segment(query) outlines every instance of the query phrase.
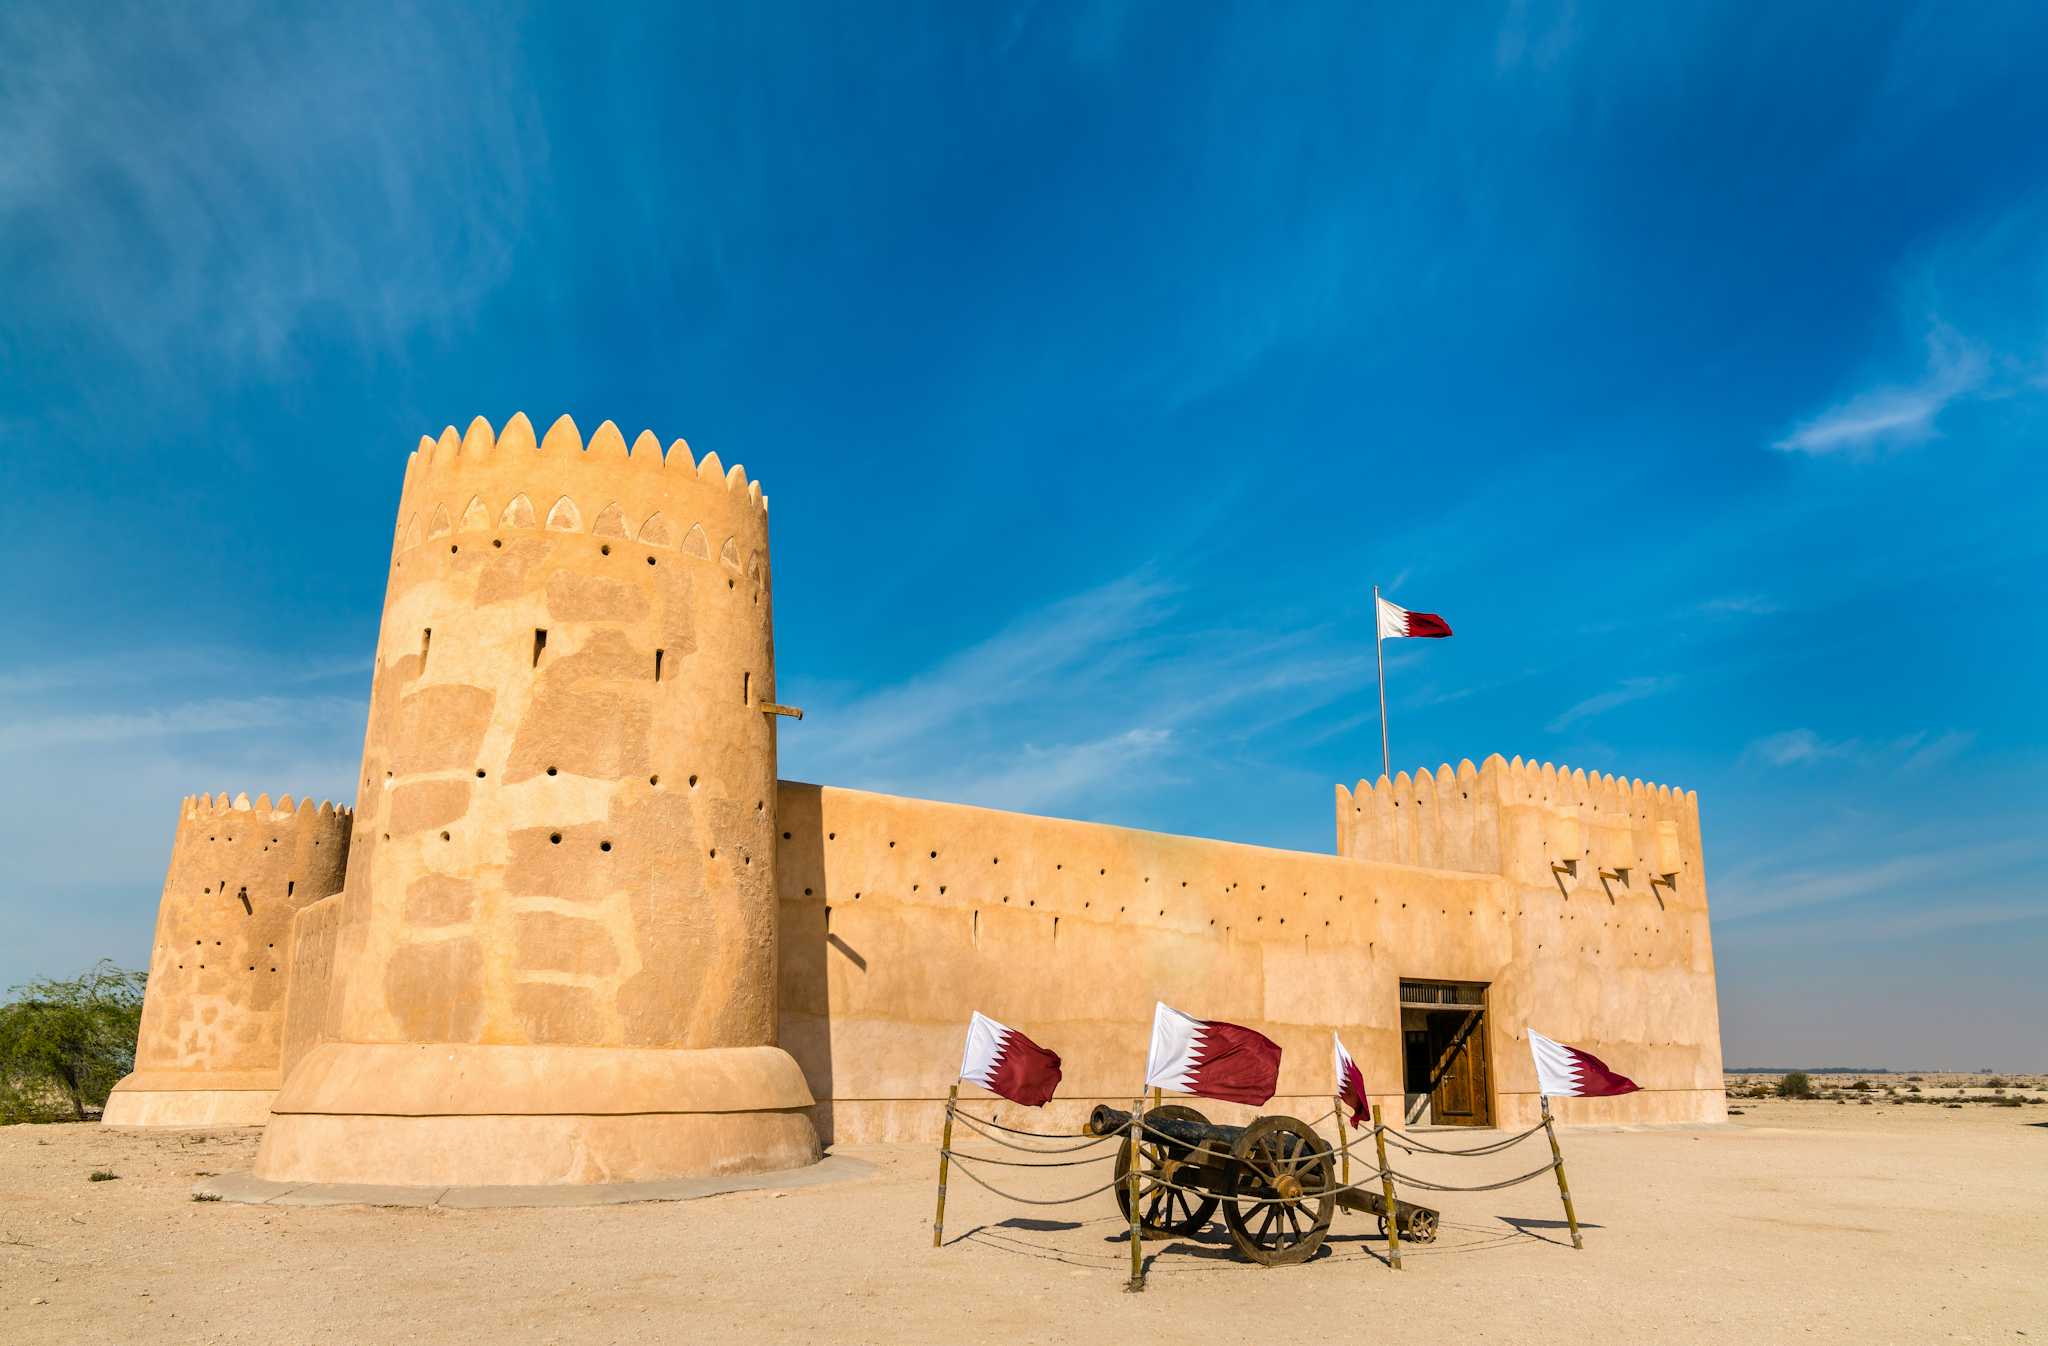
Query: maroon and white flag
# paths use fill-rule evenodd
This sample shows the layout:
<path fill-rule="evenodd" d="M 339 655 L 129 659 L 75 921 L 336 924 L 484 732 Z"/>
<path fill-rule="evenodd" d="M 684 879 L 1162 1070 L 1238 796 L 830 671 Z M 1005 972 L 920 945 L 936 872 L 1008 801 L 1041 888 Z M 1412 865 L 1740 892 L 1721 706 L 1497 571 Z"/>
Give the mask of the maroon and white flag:
<path fill-rule="evenodd" d="M 1370 1118 L 1370 1103 L 1361 1072 L 1337 1035 L 1332 1032 L 1337 1098 L 1351 1109 L 1350 1124 L 1355 1130 Z"/>
<path fill-rule="evenodd" d="M 1531 1029 L 1527 1033 L 1537 1072 L 1540 1094 L 1551 1097 L 1590 1097 L 1619 1095 L 1637 1091 L 1640 1086 L 1630 1079 L 1614 1072 L 1590 1053 L 1551 1040 Z"/>
<path fill-rule="evenodd" d="M 1383 638 L 1446 638 L 1453 634 L 1447 622 L 1438 614 L 1410 611 L 1379 596 L 1377 600 L 1378 633 Z"/>
<path fill-rule="evenodd" d="M 1040 1107 L 1051 1099 L 1061 1079 L 1061 1061 L 1058 1055 L 1039 1046 L 1023 1034 L 977 1012 L 972 1014 L 959 1078 L 1024 1106 Z"/>
<path fill-rule="evenodd" d="M 1197 1096 L 1256 1105 L 1264 1104 L 1276 1093 L 1282 1048 L 1255 1030 L 1226 1022 L 1200 1020 L 1162 1004 L 1157 1003 L 1145 1084 Z"/>

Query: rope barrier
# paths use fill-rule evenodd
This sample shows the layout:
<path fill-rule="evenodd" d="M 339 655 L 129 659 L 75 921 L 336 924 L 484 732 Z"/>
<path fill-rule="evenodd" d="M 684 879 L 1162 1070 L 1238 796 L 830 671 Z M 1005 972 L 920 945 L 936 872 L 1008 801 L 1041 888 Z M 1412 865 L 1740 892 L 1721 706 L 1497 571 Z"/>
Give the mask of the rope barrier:
<path fill-rule="evenodd" d="M 1087 1192 L 1075 1196 L 1049 1200 L 1032 1199 L 1004 1192 L 980 1178 L 970 1168 L 962 1167 L 961 1173 L 985 1189 L 998 1196 L 1022 1204 L 1036 1206 L 1054 1206 L 1074 1203 L 1092 1198 L 1124 1184 L 1117 1180 L 1113 1180 Z"/>
<path fill-rule="evenodd" d="M 1238 1195 L 1232 1198 L 1239 1206 L 1293 1205 L 1359 1191 L 1380 1192 L 1386 1177 L 1415 1189 L 1437 1192 L 1492 1192 L 1530 1181 L 1559 1168 L 1555 1161 L 1521 1175 L 1489 1184 L 1463 1185 L 1439 1183 L 1392 1169 L 1372 1171 L 1371 1180 L 1307 1190 L 1296 1198 Z M 971 1171 L 974 1164 L 990 1164 L 1013 1168 L 1076 1168 L 1118 1157 L 1113 1153 L 1053 1162 L 1027 1162 L 966 1153 L 942 1147 L 941 1156 L 962 1162 L 961 1172 L 991 1194 L 1026 1205 L 1051 1206 L 1077 1203 L 1127 1184 L 1130 1179 L 1114 1180 L 1078 1195 L 1052 1199 L 1034 1199 L 1002 1191 Z M 1430 1146 L 1405 1133 L 1385 1129 L 1396 1145 L 1407 1152 L 1460 1157 L 1482 1157 L 1502 1152 L 1545 1129 L 1541 1123 L 1529 1130 L 1488 1145 L 1460 1150 Z M 1080 1145 L 1047 1149 L 1017 1145 L 983 1132 L 985 1138 L 1014 1150 L 1036 1154 L 1064 1154 L 1125 1140 L 1128 1130 L 1086 1140 Z M 978 1132 L 983 1125 L 1008 1133 L 1040 1139 L 1069 1139 L 1057 1133 L 1028 1132 L 951 1109 L 950 1114 Z M 1175 1191 L 1206 1199 L 1216 1194 L 1151 1173 L 1139 1173 L 1141 1189 Z M 1186 1149 L 1186 1143 L 1139 1117 L 1134 1122 L 1140 1132 Z M 1340 1114 L 1334 1109 L 1311 1123 L 1312 1127 Z M 1334 1149 L 1323 1151 L 1333 1161 Z"/>
<path fill-rule="evenodd" d="M 1386 1133 L 1392 1144 L 1411 1153 L 1424 1153 L 1448 1156 L 1483 1157 L 1502 1152 L 1543 1131 L 1542 1123 L 1535 1126 L 1514 1136 L 1469 1149 L 1450 1149 L 1432 1146 L 1409 1133 L 1387 1128 Z"/>
<path fill-rule="evenodd" d="M 1415 1188 L 1432 1191 L 1463 1192 L 1486 1192 L 1499 1190 L 1526 1182 L 1542 1175 L 1555 1172 L 1555 1164 L 1547 1164 L 1526 1174 L 1491 1184 L 1468 1186 L 1440 1184 L 1417 1178 L 1395 1170 L 1387 1170 L 1392 1177 Z"/>
<path fill-rule="evenodd" d="M 980 1124 L 1008 1133 L 1037 1139 L 1060 1140 L 1070 1140 L 1074 1138 L 1074 1134 L 1070 1132 L 1054 1133 L 1042 1133 L 1010 1127 L 990 1119 L 972 1118 L 971 1114 L 953 1108 L 954 1115 L 964 1119 L 970 1119 Z"/>
<path fill-rule="evenodd" d="M 1106 1144 L 1121 1138 L 1117 1135 L 1088 1138 L 1075 1145 L 1060 1147 L 1041 1147 L 1020 1145 L 984 1130 L 982 1120 L 964 1112 L 955 1112 L 953 1116 L 983 1138 L 991 1142 L 1019 1152 L 1039 1154 L 1055 1154 L 1072 1153 Z"/>
<path fill-rule="evenodd" d="M 1023 1168 L 1043 1168 L 1047 1169 L 1083 1166 L 1114 1158 L 1114 1155 L 1099 1155 L 1084 1159 L 1034 1163 L 973 1154 L 947 1149 L 941 1153 L 963 1162 L 992 1164 L 1006 1167 Z"/>

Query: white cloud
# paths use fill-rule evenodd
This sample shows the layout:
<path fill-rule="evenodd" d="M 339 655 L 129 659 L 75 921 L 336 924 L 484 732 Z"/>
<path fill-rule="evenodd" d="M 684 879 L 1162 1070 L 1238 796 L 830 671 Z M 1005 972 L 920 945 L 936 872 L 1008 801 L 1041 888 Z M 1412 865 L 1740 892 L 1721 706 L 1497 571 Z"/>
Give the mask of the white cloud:
<path fill-rule="evenodd" d="M 1829 761 L 1846 761 L 1865 768 L 1891 766 L 1903 771 L 1923 770 L 1952 761 L 1975 742 L 1975 731 L 1948 731 L 1931 738 L 1923 731 L 1873 743 L 1856 737 L 1828 741 L 1811 729 L 1797 728 L 1767 735 L 1752 741 L 1744 750 L 1743 760 L 1779 767 L 1802 767 Z"/>
<path fill-rule="evenodd" d="M 1703 613 L 1714 616 L 1753 616 L 1772 615 L 1784 610 L 1778 601 L 1765 595 L 1753 594 L 1724 595 L 1704 602 L 1698 608 Z"/>
<path fill-rule="evenodd" d="M 1186 629 L 1180 622 L 1174 592 L 1141 574 L 1053 603 L 919 672 L 845 701 L 790 690 L 812 704 L 802 732 L 783 736 L 783 768 L 795 778 L 1008 808 L 1075 814 L 1142 802 L 1160 786 L 1192 772 L 1195 757 L 1265 740 L 1371 681 L 1370 644 L 1345 647 L 1323 630 Z"/>
<path fill-rule="evenodd" d="M 532 92 L 520 84 L 515 24 L 428 6 L 397 27 L 343 6 L 290 13 L 259 5 L 170 8 L 137 4 L 84 14 L 69 6 L 0 5 L 0 47 L 8 51 L 10 76 L 0 84 L 0 221 L 15 248 L 35 257 L 35 300 L 122 347 L 142 367 L 167 374 L 197 358 L 230 371 L 286 364 L 309 322 L 347 322 L 364 343 L 391 343 L 419 329 L 463 320 L 507 274 L 530 207 L 529 167 L 545 158 Z"/>
<path fill-rule="evenodd" d="M 1938 320 L 1928 334 L 1925 375 L 1917 382 L 1904 387 L 1882 386 L 1859 393 L 1798 427 L 1772 446 L 1782 451 L 1821 455 L 1923 441 L 1934 434 L 1936 417 L 1951 403 L 1982 388 L 1989 374 L 1989 363 L 1983 351 Z"/>
<path fill-rule="evenodd" d="M 1594 717 L 1621 706 L 1645 699 L 1663 692 L 1675 683 L 1675 679 L 1667 676 L 1630 678 L 1608 691 L 1587 698 L 1570 707 L 1547 725 L 1548 732 L 1559 732 L 1580 721 Z"/>
<path fill-rule="evenodd" d="M 1936 904 L 1944 894 L 1976 886 L 1979 880 L 2021 867 L 2032 868 L 2048 850 L 2040 841 L 2021 839 L 1943 846 L 1869 860 L 1789 868 L 1745 868 L 1717 882 L 1714 900 L 1716 922 L 1740 923 L 1785 910 L 1854 901 L 1859 907 L 1845 914 L 1861 923 L 1883 914 L 1860 904 L 1903 895 L 1915 901 L 1915 912 Z"/>

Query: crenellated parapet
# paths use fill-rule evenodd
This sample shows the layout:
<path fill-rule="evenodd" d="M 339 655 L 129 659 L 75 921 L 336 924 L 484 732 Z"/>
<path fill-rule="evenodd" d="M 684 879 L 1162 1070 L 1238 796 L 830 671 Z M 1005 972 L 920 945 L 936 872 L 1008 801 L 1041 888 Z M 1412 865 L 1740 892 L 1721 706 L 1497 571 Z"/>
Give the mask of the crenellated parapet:
<path fill-rule="evenodd" d="M 293 918 L 298 911 L 340 889 L 346 865 L 354 816 L 348 807 L 305 798 L 218 794 L 191 795 L 182 801 L 159 912 L 133 1073 L 116 1086 L 104 1117 L 116 1125 L 208 1125 L 262 1120 L 280 1080 L 284 1009 L 290 979 Z"/>
<path fill-rule="evenodd" d="M 1655 892 L 1668 898 L 1690 887 L 1694 901 L 1703 901 L 1698 799 L 1692 791 L 1494 754 L 1477 768 L 1468 759 L 1457 765 L 1337 788 L 1339 852 L 1353 858 L 1469 872 L 1497 873 L 1522 884 L 1565 888 L 1598 882 Z"/>
<path fill-rule="evenodd" d="M 506 546 L 506 535 L 541 533 L 585 534 L 607 544 L 647 548 L 650 553 L 715 563 L 759 592 L 766 584 L 768 500 L 741 464 L 726 468 L 715 451 L 698 461 L 680 438 L 665 450 L 651 431 L 642 431 L 630 447 L 614 423 L 602 422 L 586 444 L 572 418 L 562 415 L 538 442 L 524 413 L 513 415 L 498 433 L 480 416 L 463 432 L 447 426 L 438 439 L 424 437 L 408 459 L 394 539 L 394 584 L 402 577 L 405 555 L 429 544 Z"/>

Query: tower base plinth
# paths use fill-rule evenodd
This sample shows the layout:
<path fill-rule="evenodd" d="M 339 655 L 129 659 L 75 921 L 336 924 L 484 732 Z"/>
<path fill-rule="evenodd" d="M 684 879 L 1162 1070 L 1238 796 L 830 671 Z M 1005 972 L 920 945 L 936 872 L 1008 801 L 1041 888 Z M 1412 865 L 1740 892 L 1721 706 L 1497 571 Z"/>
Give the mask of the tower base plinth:
<path fill-rule="evenodd" d="M 818 1161 L 820 1146 L 810 1114 L 812 1097 L 795 1060 L 779 1048 L 656 1049 L 543 1046 L 327 1044 L 306 1055 L 278 1094 L 253 1168 L 257 1178 L 273 1181 L 421 1186 L 519 1186 L 632 1182 L 797 1168 Z"/>
<path fill-rule="evenodd" d="M 102 1115 L 103 1125 L 145 1128 L 200 1128 L 265 1125 L 279 1082 L 276 1071 L 247 1072 L 139 1070 L 123 1078 L 112 1090 Z"/>

